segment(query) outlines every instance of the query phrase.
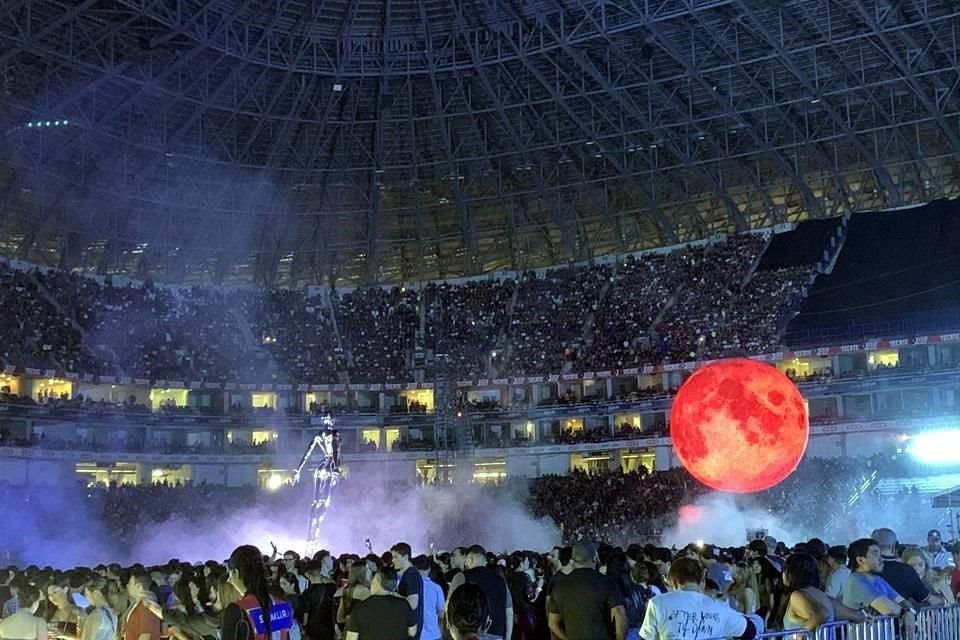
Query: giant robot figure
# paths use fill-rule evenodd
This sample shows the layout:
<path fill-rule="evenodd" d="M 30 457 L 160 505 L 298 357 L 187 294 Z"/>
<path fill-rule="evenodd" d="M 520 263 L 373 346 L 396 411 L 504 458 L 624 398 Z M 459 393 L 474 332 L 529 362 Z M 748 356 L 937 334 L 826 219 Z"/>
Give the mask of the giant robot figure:
<path fill-rule="evenodd" d="M 331 504 L 333 491 L 340 478 L 340 456 L 341 440 L 337 431 L 333 429 L 333 420 L 328 416 L 322 418 L 323 430 L 314 437 L 294 474 L 293 483 L 298 485 L 301 472 L 318 448 L 322 454 L 322 459 L 314 471 L 314 494 L 309 515 L 308 540 L 308 553 L 312 555 L 318 550 L 321 526 Z"/>

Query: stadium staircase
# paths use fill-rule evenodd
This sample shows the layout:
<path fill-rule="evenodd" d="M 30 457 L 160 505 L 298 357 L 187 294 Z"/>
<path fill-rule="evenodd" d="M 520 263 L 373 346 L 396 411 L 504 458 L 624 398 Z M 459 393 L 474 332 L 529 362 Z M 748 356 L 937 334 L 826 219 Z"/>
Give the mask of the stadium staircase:
<path fill-rule="evenodd" d="M 512 325 L 512 320 L 519 294 L 522 278 L 518 278 L 511 297 L 507 309 L 505 326 L 496 339 L 495 346 L 498 350 L 502 350 L 503 356 L 500 362 L 507 363 L 511 363 L 513 344 L 510 338 L 510 333 Z"/>
<path fill-rule="evenodd" d="M 750 281 L 759 267 L 761 263 L 763 256 L 772 243 L 775 234 L 771 233 L 767 233 L 765 242 L 762 250 L 758 254 L 756 258 L 750 266 L 740 284 L 740 290 L 744 289 Z"/>
<path fill-rule="evenodd" d="M 330 315 L 331 323 L 336 341 L 337 346 L 342 354 L 344 352 L 342 339 L 339 330 L 337 318 L 330 291 L 327 289 L 323 289 L 319 294 L 324 303 L 325 306 Z"/>
<path fill-rule="evenodd" d="M 824 253 L 823 260 L 817 263 L 816 267 L 818 272 L 828 274 L 832 272 L 848 234 L 849 224 L 852 214 L 848 212 L 841 219 L 841 221 L 829 242 L 829 246 L 824 249 Z"/>
<path fill-rule="evenodd" d="M 584 346 L 592 345 L 595 334 L 596 327 L 595 323 L 596 317 L 596 311 L 591 308 L 584 321 L 582 333 L 582 340 Z M 615 261 L 614 266 L 613 277 L 608 279 L 603 285 L 597 298 L 596 309 L 599 309 L 603 303 L 612 285 L 613 281 L 617 276 L 617 272 L 620 265 L 619 261 Z"/>
<path fill-rule="evenodd" d="M 834 512 L 824 526 L 824 531 L 830 531 L 834 524 L 842 520 L 845 515 L 860 501 L 862 497 L 871 491 L 878 481 L 878 473 L 874 469 L 869 475 L 865 475 L 861 480 L 854 488 L 846 503 L 842 504 L 839 512 Z"/>
<path fill-rule="evenodd" d="M 264 348 L 261 342 L 256 337 L 247 319 L 241 312 L 239 306 L 229 305 L 230 316 L 234 319 L 241 334 L 262 362 L 266 363 L 270 373 L 277 373 L 280 369 L 272 354 L 268 349 Z"/>

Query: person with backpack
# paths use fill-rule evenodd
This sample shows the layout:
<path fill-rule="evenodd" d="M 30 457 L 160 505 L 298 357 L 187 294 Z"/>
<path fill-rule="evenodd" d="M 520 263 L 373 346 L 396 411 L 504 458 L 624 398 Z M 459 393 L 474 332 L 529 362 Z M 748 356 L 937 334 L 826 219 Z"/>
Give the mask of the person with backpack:
<path fill-rule="evenodd" d="M 228 562 L 228 581 L 243 595 L 238 601 L 228 604 L 224 610 L 221 640 L 291 640 L 290 632 L 294 622 L 294 613 L 290 604 L 282 599 L 271 595 L 271 586 L 259 549 L 251 545 L 243 545 L 234 550 Z"/>

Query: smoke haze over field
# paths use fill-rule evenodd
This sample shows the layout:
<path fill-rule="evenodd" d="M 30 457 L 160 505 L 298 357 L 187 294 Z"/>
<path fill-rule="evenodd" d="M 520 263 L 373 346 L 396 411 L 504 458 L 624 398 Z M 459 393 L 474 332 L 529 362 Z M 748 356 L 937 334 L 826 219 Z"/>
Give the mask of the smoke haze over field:
<path fill-rule="evenodd" d="M 302 492 L 283 492 L 283 496 L 257 493 L 257 500 L 227 517 L 177 518 L 146 527 L 148 534 L 139 537 L 129 548 L 118 548 L 97 516 L 85 508 L 91 501 L 84 489 L 58 489 L 8 490 L 1 492 L 15 517 L 0 518 L 0 541 L 10 560 L 19 565 L 90 566 L 104 562 L 157 564 L 175 557 L 187 562 L 226 558 L 236 545 L 253 543 L 269 555 L 271 540 L 280 549 L 304 550 L 310 488 L 304 487 Z M 533 520 L 518 499 L 496 496 L 481 486 L 411 488 L 405 491 L 362 479 L 347 479 L 338 488 L 324 527 L 322 546 L 338 553 L 365 553 L 364 538 L 370 538 L 375 551 L 382 552 L 400 540 L 410 543 L 416 553 L 426 552 L 431 542 L 439 549 L 448 549 L 460 544 L 479 543 L 496 552 L 518 549 L 546 550 L 560 541 L 560 532 L 550 520 Z"/>
<path fill-rule="evenodd" d="M 111 502 L 124 506 L 110 517 L 110 527 L 119 522 L 124 532 L 110 531 L 101 518 L 104 507 L 103 491 L 81 488 L 0 488 L 0 550 L 7 556 L 0 563 L 51 565 L 64 568 L 108 562 L 158 564 L 175 557 L 185 561 L 222 560 L 239 544 L 254 544 L 269 555 L 271 541 L 281 550 L 292 549 L 303 552 L 312 487 L 308 484 L 274 493 L 209 486 L 193 489 L 198 503 L 186 505 L 168 491 L 133 493 Z M 432 542 L 439 551 L 476 542 L 497 553 L 525 548 L 544 552 L 562 539 L 552 520 L 532 518 L 526 508 L 523 482 L 496 489 L 478 485 L 413 488 L 360 475 L 346 478 L 337 489 L 320 545 L 336 553 L 365 553 L 364 540 L 370 537 L 374 550 L 381 553 L 400 540 L 410 543 L 416 553 L 426 552 Z M 785 513 L 773 513 L 759 505 L 759 496 L 712 493 L 680 508 L 676 515 L 658 518 L 662 546 L 679 547 L 699 540 L 723 546 L 743 546 L 747 529 L 762 529 L 789 545 L 817 536 L 832 544 L 846 544 L 880 527 L 892 527 L 905 544 L 924 544 L 926 529 L 943 526 L 940 514 L 917 496 L 905 495 L 894 499 L 865 496 L 844 513 L 845 491 L 829 496 L 814 489 L 788 492 L 779 506 L 787 508 Z M 172 504 L 187 515 L 152 524 L 152 515 L 169 512 Z M 213 516 L 208 506 L 215 501 L 236 506 L 227 516 Z M 131 540 L 130 527 L 136 521 L 145 532 Z M 826 531 L 823 526 L 832 516 L 834 524 Z M 621 544 L 635 540 L 615 540 Z"/>
<path fill-rule="evenodd" d="M 662 540 L 664 546 L 680 548 L 690 543 L 700 541 L 725 547 L 742 546 L 746 543 L 746 533 L 748 529 L 766 529 L 770 535 L 789 543 L 807 539 L 801 532 L 791 530 L 777 517 L 762 509 L 750 508 L 737 504 L 737 499 L 733 494 L 719 493 L 712 493 L 698 499 L 695 503 L 680 508 L 675 525 L 664 532 Z"/>
<path fill-rule="evenodd" d="M 382 552 L 398 541 L 408 542 L 416 553 L 426 552 L 431 542 L 439 549 L 448 549 L 461 544 L 478 543 L 495 552 L 518 549 L 546 550 L 560 541 L 560 532 L 550 520 L 533 520 L 518 501 L 493 496 L 481 487 L 475 486 L 412 489 L 405 492 L 354 480 L 346 482 L 338 488 L 333 505 L 325 521 L 321 546 L 336 552 L 365 553 L 364 540 L 370 538 L 375 551 Z M 281 550 L 293 549 L 303 553 L 307 518 L 307 496 L 279 510 L 255 506 L 221 521 L 198 524 L 173 520 L 156 528 L 153 534 L 134 548 L 133 556 L 149 562 L 167 561 L 171 556 L 167 551 L 170 540 L 176 540 L 177 558 L 193 561 L 225 557 L 236 545 L 253 543 L 268 554 L 271 541 Z"/>
<path fill-rule="evenodd" d="M 758 506 L 751 496 L 715 492 L 703 496 L 694 502 L 679 509 L 674 524 L 665 529 L 662 538 L 663 546 L 679 548 L 698 541 L 726 547 L 745 545 L 747 529 L 766 529 L 768 534 L 790 546 L 817 537 L 832 545 L 844 545 L 856 539 L 871 535 L 874 529 L 885 527 L 895 529 L 901 543 L 919 545 L 926 544 L 926 530 L 939 526 L 940 514 L 931 508 L 930 503 L 915 496 L 881 500 L 869 495 L 861 497 L 857 503 L 844 512 L 844 503 L 839 496 L 790 494 L 785 500 L 794 510 L 776 514 Z M 831 524 L 829 529 L 796 524 L 794 520 L 802 516 L 808 516 L 807 509 L 814 509 L 816 517 Z"/>

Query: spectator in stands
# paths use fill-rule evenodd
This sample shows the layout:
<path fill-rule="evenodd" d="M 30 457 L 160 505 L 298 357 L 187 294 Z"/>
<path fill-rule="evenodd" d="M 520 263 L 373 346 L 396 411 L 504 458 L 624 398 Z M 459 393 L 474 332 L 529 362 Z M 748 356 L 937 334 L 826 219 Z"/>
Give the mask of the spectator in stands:
<path fill-rule="evenodd" d="M 951 553 L 943 546 L 941 534 L 939 530 L 933 529 L 928 532 L 927 536 L 928 544 L 925 550 L 927 556 L 929 567 L 935 569 L 954 568 L 955 566 Z"/>
<path fill-rule="evenodd" d="M 673 591 L 654 597 L 649 602 L 640 635 L 643 640 L 695 640 L 699 638 L 729 637 L 750 640 L 763 631 L 763 622 L 756 616 L 745 616 L 735 611 L 723 602 L 704 595 L 705 571 L 701 564 L 693 558 L 680 558 L 672 563 L 668 579 Z"/>
<path fill-rule="evenodd" d="M 550 595 L 548 614 L 550 631 L 561 640 L 599 640 L 605 638 L 624 640 L 628 631 L 625 605 L 611 580 L 596 570 L 598 559 L 596 546 L 590 542 L 582 540 L 573 545 L 572 552 L 573 571 L 556 582 Z M 609 622 L 612 617 L 614 623 L 612 636 Z"/>
<path fill-rule="evenodd" d="M 871 537 L 879 543 L 882 559 L 882 570 L 880 574 L 897 593 L 911 601 L 914 606 L 918 606 L 926 604 L 942 604 L 942 599 L 936 595 L 932 595 L 914 569 L 897 559 L 897 536 L 891 529 L 883 528 L 874 531 Z"/>
<path fill-rule="evenodd" d="M 510 280 L 430 284 L 422 289 L 369 287 L 315 296 L 292 290 L 222 292 L 214 288 L 173 288 L 146 283 L 121 285 L 59 270 L 25 272 L 0 264 L 0 304 L 13 319 L 0 327 L 0 360 L 13 366 L 170 380 L 342 383 L 345 374 L 352 383 L 409 380 L 413 378 L 414 352 L 419 349 L 445 355 L 460 375 L 542 374 L 566 369 L 597 370 L 765 350 L 775 347 L 784 325 L 812 277 L 809 266 L 752 272 L 764 247 L 764 236 L 750 233 L 714 243 L 677 248 L 669 253 L 627 257 L 613 269 L 605 264 L 550 269 L 540 274 L 526 274 L 518 284 Z"/>
<path fill-rule="evenodd" d="M 398 579 L 397 571 L 393 567 L 383 566 L 373 578 L 371 585 L 371 595 L 354 606 L 346 628 L 345 640 L 403 640 L 416 637 L 420 624 L 416 610 L 407 599 L 397 593 Z"/>

